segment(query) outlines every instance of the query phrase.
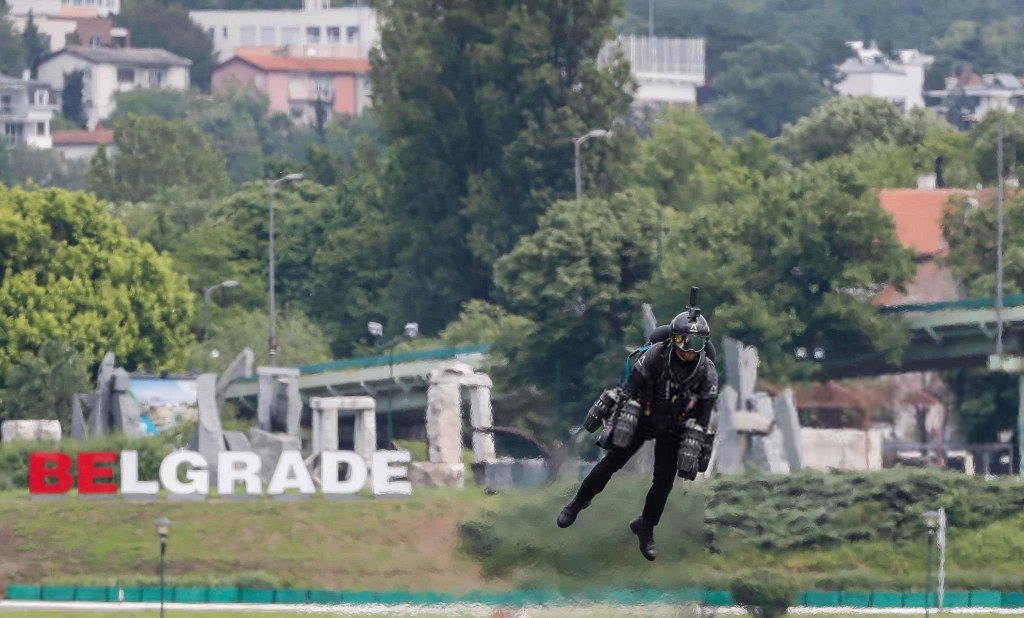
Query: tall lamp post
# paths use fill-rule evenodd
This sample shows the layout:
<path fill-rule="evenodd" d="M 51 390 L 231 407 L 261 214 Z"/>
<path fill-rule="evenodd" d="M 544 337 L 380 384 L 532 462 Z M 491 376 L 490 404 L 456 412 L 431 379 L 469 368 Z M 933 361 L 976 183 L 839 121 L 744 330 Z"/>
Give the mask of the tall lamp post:
<path fill-rule="evenodd" d="M 293 173 L 281 177 L 268 183 L 269 203 L 269 272 L 268 276 L 269 290 L 269 364 L 274 367 L 277 348 L 275 302 L 275 281 L 274 268 L 275 264 L 274 249 L 274 189 L 280 184 L 304 179 L 304 173 Z"/>
<path fill-rule="evenodd" d="M 164 614 L 164 593 L 165 583 L 164 579 L 165 567 L 165 557 L 167 540 L 169 533 L 169 529 L 171 521 L 164 516 L 154 522 L 160 539 L 160 616 L 163 618 Z"/>
<path fill-rule="evenodd" d="M 921 516 L 928 530 L 927 545 L 926 577 L 925 584 L 925 598 L 924 602 L 926 613 L 926 618 L 930 615 L 930 609 L 929 598 L 931 582 L 931 571 L 932 547 L 935 535 L 939 525 L 939 515 L 938 511 L 929 511 L 921 514 Z"/>
<path fill-rule="evenodd" d="M 393 368 L 393 350 L 403 340 L 415 338 L 418 334 L 418 322 L 409 322 L 405 324 L 403 332 L 384 343 L 380 342 L 383 335 L 383 326 L 377 322 L 367 322 L 368 331 L 375 339 L 375 346 L 388 349 L 389 353 L 389 377 L 386 414 L 387 434 L 388 445 L 392 445 L 393 437 L 392 406 L 392 386 L 394 381 Z"/>
<path fill-rule="evenodd" d="M 611 137 L 613 133 L 611 131 L 603 129 L 594 129 L 582 136 L 573 139 L 575 159 L 574 161 L 575 175 L 575 179 L 576 199 L 578 204 L 581 200 L 582 196 L 581 164 L 580 157 L 580 148 L 583 143 L 592 138 L 601 137 Z"/>
<path fill-rule="evenodd" d="M 204 288 L 204 324 L 203 341 L 207 340 L 210 323 L 210 313 L 209 308 L 210 300 L 210 296 L 213 291 L 220 288 L 232 288 L 241 285 L 236 281 L 232 280 L 228 280 L 215 285 Z"/>

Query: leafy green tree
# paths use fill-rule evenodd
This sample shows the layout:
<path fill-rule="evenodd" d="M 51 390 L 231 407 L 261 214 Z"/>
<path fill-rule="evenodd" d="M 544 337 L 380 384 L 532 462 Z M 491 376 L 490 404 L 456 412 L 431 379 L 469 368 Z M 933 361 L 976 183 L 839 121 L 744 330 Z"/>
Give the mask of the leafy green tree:
<path fill-rule="evenodd" d="M 38 190 L 0 189 L 0 341 L 0 374 L 26 352 L 37 351 L 47 341 L 61 341 L 74 348 L 91 367 L 106 351 L 113 351 L 127 368 L 180 368 L 188 340 L 188 322 L 192 313 L 192 299 L 181 277 L 173 273 L 168 259 L 158 255 L 152 247 L 128 238 L 123 227 L 107 212 L 106 205 L 86 193 L 52 189 Z"/>
<path fill-rule="evenodd" d="M 56 151 L 38 149 L 21 144 L 8 147 L 8 155 L 9 185 L 25 185 L 32 183 L 40 187 L 59 187 L 72 190 L 82 189 L 85 185 L 85 174 L 87 165 L 84 161 L 68 160 Z"/>
<path fill-rule="evenodd" d="M 19 78 L 26 67 L 25 51 L 22 40 L 7 17 L 8 13 L 5 7 L 0 14 L 0 73 Z"/>
<path fill-rule="evenodd" d="M 26 54 L 27 64 L 31 71 L 31 75 L 33 79 L 36 77 L 36 68 L 38 63 L 49 51 L 49 43 L 48 38 L 40 33 L 36 25 L 32 11 L 30 10 L 24 31 L 22 33 L 22 43 Z"/>
<path fill-rule="evenodd" d="M 71 419 L 71 399 L 74 394 L 89 391 L 88 368 L 84 360 L 74 347 L 58 341 L 46 341 L 36 350 L 26 350 L 13 362 L 2 382 L 4 386 L 0 391 L 0 420 L 17 419 L 52 419 L 60 421 L 63 430 L 66 434 L 70 429 Z"/>
<path fill-rule="evenodd" d="M 179 4 L 166 4 L 153 0 L 126 0 L 121 11 L 115 18 L 115 23 L 130 30 L 133 46 L 162 48 L 191 60 L 190 75 L 192 84 L 206 92 L 210 90 L 211 74 L 216 61 L 213 42 L 201 28 L 189 18 L 188 11 Z"/>
<path fill-rule="evenodd" d="M 514 314 L 530 321 L 521 323 L 522 332 L 530 335 L 509 351 L 517 361 L 509 366 L 511 384 L 532 384 L 544 390 L 555 403 L 555 415 L 539 410 L 529 417 L 528 424 L 547 433 L 559 433 L 578 420 L 578 414 L 604 388 L 620 379 L 625 347 L 629 342 L 641 343 L 637 318 L 639 305 L 644 299 L 640 286 L 652 277 L 656 244 L 649 232 L 656 224 L 659 209 L 650 190 L 630 190 L 607 197 L 555 202 L 540 220 L 538 231 L 521 239 L 510 253 L 498 260 L 495 267 L 496 284 L 504 305 Z"/>
<path fill-rule="evenodd" d="M 1024 167 L 1024 114 L 1016 112 L 1007 112 L 995 110 L 988 114 L 970 130 L 968 140 L 969 150 L 973 155 L 976 172 L 983 182 L 990 184 L 996 184 L 998 176 L 998 138 L 1000 121 L 1003 126 L 1003 176 L 1019 175 Z"/>
<path fill-rule="evenodd" d="M 382 46 L 371 56 L 376 116 L 389 153 L 385 205 L 395 225 L 394 277 L 388 287 L 391 305 L 418 317 L 425 333 L 433 333 L 456 316 L 463 303 L 470 298 L 487 298 L 491 292 L 491 265 L 523 236 L 532 232 L 547 203 L 573 194 L 572 139 L 594 128 L 608 127 L 627 110 L 630 76 L 624 61 L 599 66 L 595 58 L 612 34 L 611 23 L 622 8 L 614 0 L 587 0 L 570 4 L 509 1 L 485 11 L 469 1 L 442 6 L 423 0 L 400 4 L 378 2 Z M 624 129 L 615 140 L 595 140 L 585 145 L 585 179 L 592 191 L 613 189 L 619 175 L 610 172 L 614 163 L 623 158 L 631 143 Z"/>
<path fill-rule="evenodd" d="M 265 310 L 248 310 L 244 311 L 223 312 L 211 320 L 210 337 L 205 341 L 197 341 L 190 346 L 187 366 L 191 371 L 221 373 L 239 352 L 246 347 L 253 349 L 258 363 L 263 364 L 267 358 L 269 329 L 268 316 Z M 287 308 L 279 312 L 275 326 L 279 346 L 275 361 L 280 365 L 291 366 L 327 361 L 332 358 L 327 341 L 319 327 L 297 310 Z"/>
<path fill-rule="evenodd" d="M 223 195 L 230 186 L 223 157 L 195 125 L 190 123 L 143 116 L 129 115 L 115 123 L 115 142 L 118 148 L 117 155 L 110 159 L 105 150 L 97 152 L 87 173 L 87 187 L 105 200 L 144 201 L 164 189 L 178 185 L 191 186 L 199 197 L 215 197 Z"/>
<path fill-rule="evenodd" d="M 715 101 L 713 116 L 716 125 L 727 135 L 740 134 L 748 129 L 757 131 L 772 137 L 779 135 L 785 124 L 793 122 L 806 115 L 816 106 L 831 95 L 812 69 L 812 56 L 807 49 L 793 42 L 772 43 L 756 41 L 722 56 L 727 67 L 715 79 L 715 88 L 719 98 Z"/>
<path fill-rule="evenodd" d="M 85 128 L 87 120 L 84 108 L 84 70 L 76 69 L 64 74 L 64 85 L 62 90 L 61 111 L 63 116 L 79 128 Z"/>

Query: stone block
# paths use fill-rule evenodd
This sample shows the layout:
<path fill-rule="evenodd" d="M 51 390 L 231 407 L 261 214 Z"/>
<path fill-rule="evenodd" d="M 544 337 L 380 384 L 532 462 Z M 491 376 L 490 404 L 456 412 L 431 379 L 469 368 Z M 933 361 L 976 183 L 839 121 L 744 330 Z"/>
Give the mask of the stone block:
<path fill-rule="evenodd" d="M 243 452 L 252 450 L 248 438 L 245 433 L 237 431 L 224 431 L 223 434 L 226 448 L 230 451 Z"/>
<path fill-rule="evenodd" d="M 253 427 L 247 433 L 251 446 L 251 450 L 259 455 L 261 462 L 260 476 L 264 484 L 269 483 L 273 471 L 282 452 L 286 450 L 300 451 L 301 446 L 299 437 L 272 433 Z"/>
<path fill-rule="evenodd" d="M 229 386 L 238 379 L 251 377 L 253 373 L 254 353 L 252 349 L 245 347 L 242 352 L 235 357 L 218 379 L 216 385 L 216 393 L 217 409 L 223 410 L 226 399 L 226 393 Z"/>
<path fill-rule="evenodd" d="M 412 462 L 409 467 L 408 477 L 413 486 L 426 487 L 441 487 L 463 489 L 465 480 L 465 467 L 462 463 L 455 464 L 424 462 Z"/>
<path fill-rule="evenodd" d="M 56 420 L 26 420 L 8 420 L 0 424 L 0 442 L 7 444 L 16 440 L 35 441 L 48 440 L 59 441 L 62 437 L 60 422 Z"/>

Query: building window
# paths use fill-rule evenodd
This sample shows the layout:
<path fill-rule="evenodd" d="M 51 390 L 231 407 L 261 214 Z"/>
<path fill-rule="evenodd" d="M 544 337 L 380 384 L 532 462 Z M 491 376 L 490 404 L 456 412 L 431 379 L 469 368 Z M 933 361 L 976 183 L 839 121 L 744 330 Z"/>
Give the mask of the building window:
<path fill-rule="evenodd" d="M 260 29 L 260 44 L 264 46 L 271 46 L 275 45 L 276 34 L 275 27 L 271 26 L 262 26 Z"/>
<path fill-rule="evenodd" d="M 89 38 L 89 46 L 95 48 L 101 46 L 102 42 L 99 36 L 91 35 Z"/>
<path fill-rule="evenodd" d="M 5 137 L 9 143 L 21 143 L 23 138 L 23 125 L 19 123 L 5 123 Z"/>
<path fill-rule="evenodd" d="M 164 80 L 164 71 L 160 69 L 150 69 L 148 72 L 148 82 L 151 87 L 160 87 Z"/>
<path fill-rule="evenodd" d="M 48 92 L 44 89 L 40 89 L 35 91 L 35 99 L 36 105 L 44 106 L 48 104 Z"/>
<path fill-rule="evenodd" d="M 310 44 L 318 44 L 320 41 L 320 27 L 306 27 L 306 42 Z"/>
<path fill-rule="evenodd" d="M 207 29 L 207 36 L 212 40 L 215 36 L 216 30 L 214 27 L 211 27 Z"/>
<path fill-rule="evenodd" d="M 359 42 L 359 26 L 350 26 L 346 28 L 346 39 L 348 44 L 354 44 Z"/>
<path fill-rule="evenodd" d="M 281 45 L 289 45 L 298 44 L 301 42 L 300 37 L 300 27 L 282 27 L 281 32 Z"/>
<path fill-rule="evenodd" d="M 257 45 L 257 33 L 256 26 L 242 26 L 240 31 L 241 45 L 244 46 L 253 46 Z"/>
<path fill-rule="evenodd" d="M 37 131 L 37 135 L 41 136 L 45 136 L 47 133 L 46 126 L 46 122 L 38 122 L 36 127 Z"/>
<path fill-rule="evenodd" d="M 226 39 L 228 36 L 228 30 L 227 26 L 223 26 L 222 29 L 222 37 Z"/>
<path fill-rule="evenodd" d="M 13 112 L 12 105 L 12 99 L 11 95 L 5 95 L 0 95 L 0 113 L 9 114 Z"/>
<path fill-rule="evenodd" d="M 326 27 L 326 37 L 327 43 L 340 43 L 340 27 Z"/>
<path fill-rule="evenodd" d="M 134 69 L 130 68 L 117 68 L 117 81 L 120 83 L 133 83 L 135 80 L 135 73 Z"/>
<path fill-rule="evenodd" d="M 313 94 L 319 99 L 330 99 L 333 95 L 333 85 L 331 77 L 328 75 L 315 75 L 312 79 Z"/>

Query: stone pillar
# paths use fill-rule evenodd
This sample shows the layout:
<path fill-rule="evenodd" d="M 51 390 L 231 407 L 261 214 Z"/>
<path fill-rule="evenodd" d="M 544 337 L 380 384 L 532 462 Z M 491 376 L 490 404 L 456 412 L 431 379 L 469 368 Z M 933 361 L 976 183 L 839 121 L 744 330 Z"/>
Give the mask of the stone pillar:
<path fill-rule="evenodd" d="M 374 407 L 360 409 L 356 411 L 354 431 L 354 449 L 356 453 L 363 457 L 367 464 L 367 468 L 371 467 L 372 458 L 376 448 L 377 437 L 376 434 L 376 411 Z"/>
<path fill-rule="evenodd" d="M 216 388 L 217 374 L 207 373 L 199 376 L 196 382 L 196 387 L 198 414 L 198 423 L 196 429 L 196 449 L 207 461 L 210 472 L 211 483 L 215 483 L 217 476 L 217 464 L 218 454 L 224 450 L 224 438 L 220 414 L 216 399 Z"/>
<path fill-rule="evenodd" d="M 264 431 L 271 431 L 275 421 L 284 428 L 284 433 L 290 436 L 298 436 L 302 405 L 298 385 L 299 372 L 298 368 L 260 366 L 256 371 L 258 378 L 257 427 Z M 279 388 L 283 388 L 285 393 L 285 399 L 284 409 L 276 409 L 275 403 L 275 393 Z"/>
<path fill-rule="evenodd" d="M 781 434 L 790 471 L 797 471 L 803 469 L 802 453 L 800 444 L 801 434 L 799 419 L 792 390 L 787 388 L 782 391 L 774 400 L 774 406 L 776 426 Z"/>
<path fill-rule="evenodd" d="M 461 409 L 460 386 L 456 380 L 432 382 L 428 390 L 428 399 L 426 415 L 426 427 L 428 443 L 428 460 L 433 463 L 456 464 L 461 463 L 461 453 L 462 433 L 460 413 Z"/>
<path fill-rule="evenodd" d="M 97 372 L 97 387 L 96 391 L 97 401 L 89 420 L 89 433 L 91 437 L 106 436 L 110 431 L 110 422 L 109 417 L 111 405 L 111 383 L 115 362 L 115 355 L 111 352 L 107 352 L 104 357 Z"/>
<path fill-rule="evenodd" d="M 491 403 L 491 391 L 492 385 L 491 381 L 486 375 L 478 374 L 479 383 L 469 387 L 470 411 L 470 422 L 473 429 L 472 442 L 475 462 L 492 462 L 497 460 L 493 433 L 478 430 L 493 427 L 493 411 Z"/>
<path fill-rule="evenodd" d="M 253 373 L 254 353 L 252 349 L 245 347 L 241 353 L 237 355 L 218 379 L 216 385 L 216 398 L 218 410 L 223 409 L 226 399 L 226 392 L 231 383 L 238 379 L 250 377 Z"/>
<path fill-rule="evenodd" d="M 737 391 L 731 386 L 725 386 L 720 389 L 718 400 L 716 417 L 717 421 L 716 453 L 715 457 L 716 461 L 715 471 L 720 473 L 729 474 L 743 473 L 744 469 L 742 458 L 743 450 L 740 440 L 741 436 L 737 433 L 733 420 L 734 414 L 737 409 L 738 397 Z"/>

